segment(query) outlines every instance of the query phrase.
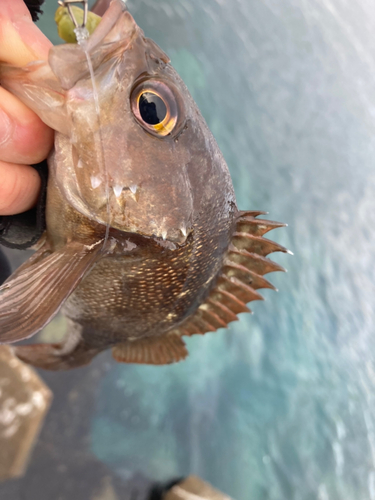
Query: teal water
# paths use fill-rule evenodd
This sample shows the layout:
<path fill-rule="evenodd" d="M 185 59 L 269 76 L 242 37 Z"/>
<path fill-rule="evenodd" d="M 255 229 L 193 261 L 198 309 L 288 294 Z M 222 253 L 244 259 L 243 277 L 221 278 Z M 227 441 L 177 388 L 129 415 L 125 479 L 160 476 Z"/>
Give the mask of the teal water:
<path fill-rule="evenodd" d="M 267 302 L 254 304 L 254 317 L 244 316 L 226 331 L 189 341 L 190 359 L 184 364 L 160 369 L 128 366 L 118 366 L 103 379 L 92 425 L 92 448 L 95 454 L 116 470 L 141 470 L 156 479 L 196 472 L 238 500 L 329 500 L 375 499 L 374 378 L 375 302 L 374 273 L 375 128 L 374 55 L 374 9 L 368 2 L 285 1 L 133 1 L 128 4 L 140 26 L 166 50 L 193 94 L 216 137 L 230 167 L 240 208 L 269 210 L 271 218 L 288 222 L 288 230 L 279 230 L 272 235 L 295 252 L 295 257 L 276 257 L 290 272 L 273 278 L 280 294 L 267 293 Z"/>
<path fill-rule="evenodd" d="M 268 210 L 271 218 L 287 222 L 290 226 L 270 236 L 291 249 L 296 255 L 274 257 L 290 272 L 271 277 L 280 292 L 265 291 L 266 302 L 253 304 L 254 316 L 244 316 L 227 330 L 188 340 L 190 355 L 186 362 L 162 368 L 112 364 L 109 357 L 100 358 L 90 369 L 70 374 L 44 375 L 56 392 L 55 403 L 35 453 L 32 470 L 16 491 L 28 491 L 27 500 L 41 499 L 43 469 L 56 479 L 58 468 L 64 466 L 66 480 L 78 485 L 81 455 L 87 453 L 87 471 L 100 470 L 126 481 L 139 476 L 161 481 L 195 472 L 237 500 L 375 500 L 375 274 L 374 270 L 375 252 L 375 10 L 369 1 L 288 0 L 130 0 L 129 7 L 139 24 L 169 55 L 197 101 L 224 154 L 231 171 L 240 208 Z M 65 482 L 57 498 L 75 500 L 77 489 L 67 490 Z M 56 454 L 53 471 L 46 466 L 48 442 Z M 41 21 L 49 34 L 54 30 L 50 16 Z M 54 1 L 47 5 L 54 12 Z"/>

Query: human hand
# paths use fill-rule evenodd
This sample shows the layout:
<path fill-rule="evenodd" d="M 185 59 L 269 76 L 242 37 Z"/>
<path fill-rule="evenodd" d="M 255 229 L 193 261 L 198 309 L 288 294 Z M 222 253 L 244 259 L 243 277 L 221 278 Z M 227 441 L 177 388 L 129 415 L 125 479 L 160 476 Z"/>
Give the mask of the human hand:
<path fill-rule="evenodd" d="M 40 179 L 38 173 L 29 165 L 37 163 L 46 158 L 53 144 L 53 131 L 42 122 L 37 115 L 6 90 L 0 87 L 0 215 L 11 215 L 23 212 L 31 208 L 36 202 L 40 187 Z M 33 22 L 26 6 L 22 0 L 1 0 L 0 19 L 0 61 L 17 66 L 23 66 L 34 60 L 46 60 L 51 43 L 36 26 Z"/>

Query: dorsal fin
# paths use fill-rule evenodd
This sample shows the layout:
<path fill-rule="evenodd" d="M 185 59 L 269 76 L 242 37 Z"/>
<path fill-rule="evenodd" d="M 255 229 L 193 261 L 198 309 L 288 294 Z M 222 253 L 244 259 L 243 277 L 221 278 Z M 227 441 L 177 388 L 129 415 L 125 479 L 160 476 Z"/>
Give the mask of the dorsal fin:
<path fill-rule="evenodd" d="M 256 219 L 257 216 L 266 214 L 266 212 L 258 211 L 247 211 L 239 212 L 234 233 L 220 273 L 213 288 L 204 303 L 199 306 L 195 313 L 184 321 L 181 325 L 170 332 L 181 336 L 186 335 L 203 334 L 227 326 L 230 322 L 238 320 L 237 315 L 242 312 L 251 312 L 246 305 L 250 301 L 264 299 L 257 290 L 261 288 L 270 288 L 276 290 L 274 286 L 262 276 L 268 273 L 276 271 L 286 271 L 283 267 L 267 258 L 268 254 L 278 251 L 288 253 L 287 249 L 280 245 L 263 237 L 264 234 L 273 229 L 285 226 L 285 224 L 263 219 Z"/>

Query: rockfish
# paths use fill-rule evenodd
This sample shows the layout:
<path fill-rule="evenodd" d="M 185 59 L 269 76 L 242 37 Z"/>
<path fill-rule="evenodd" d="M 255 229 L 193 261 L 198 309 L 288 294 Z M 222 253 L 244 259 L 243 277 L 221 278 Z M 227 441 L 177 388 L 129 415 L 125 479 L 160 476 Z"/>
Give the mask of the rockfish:
<path fill-rule="evenodd" d="M 238 211 L 230 175 L 222 154 L 184 83 L 170 64 L 168 56 L 151 40 L 146 37 L 120 0 L 114 0 L 94 32 L 83 45 L 69 44 L 53 47 L 47 59 L 18 69 L 4 64 L 0 67 L 0 83 L 36 112 L 44 122 L 56 131 L 54 149 L 50 154 L 46 214 L 47 229 L 35 254 L 14 273 L 0 289 L 0 343 L 11 343 L 31 337 L 44 327 L 60 309 L 68 319 L 68 330 L 63 343 L 23 345 L 13 348 L 21 359 L 36 366 L 53 370 L 72 368 L 87 364 L 101 351 L 111 347 L 115 361 L 131 363 L 166 364 L 184 359 L 188 354 L 182 337 L 214 331 L 237 319 L 237 314 L 248 311 L 247 302 L 262 299 L 257 289 L 274 287 L 262 276 L 283 268 L 266 257 L 269 253 L 287 249 L 263 237 L 266 232 L 283 224 L 257 218 L 263 211 Z"/>

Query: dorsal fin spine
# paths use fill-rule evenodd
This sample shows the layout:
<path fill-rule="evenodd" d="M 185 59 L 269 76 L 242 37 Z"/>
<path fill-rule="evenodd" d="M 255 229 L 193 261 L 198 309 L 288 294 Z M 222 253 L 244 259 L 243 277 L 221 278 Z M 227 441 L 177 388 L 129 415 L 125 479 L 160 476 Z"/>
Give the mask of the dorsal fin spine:
<path fill-rule="evenodd" d="M 263 219 L 256 219 L 257 216 L 267 214 L 267 212 L 259 211 L 239 211 L 236 218 L 236 226 L 222 266 L 221 273 L 217 276 L 212 289 L 204 303 L 200 305 L 194 314 L 186 319 L 183 323 L 171 332 L 178 332 L 179 335 L 200 333 L 200 334 L 226 326 L 231 322 L 237 320 L 237 314 L 244 312 L 251 312 L 246 303 L 255 300 L 264 300 L 261 294 L 255 290 L 265 288 L 276 289 L 263 275 L 276 271 L 285 271 L 283 267 L 267 258 L 266 256 L 276 251 L 288 253 L 287 249 L 281 245 L 263 237 L 264 234 L 273 229 L 285 226 L 285 224 Z"/>
<path fill-rule="evenodd" d="M 269 281 L 259 274 L 256 273 L 244 266 L 231 261 L 227 258 L 224 262 L 224 268 L 229 268 L 229 272 L 225 273 L 229 276 L 231 275 L 231 271 L 234 276 L 243 274 L 244 275 L 250 277 L 251 281 L 251 285 L 254 289 L 265 288 L 276 290 L 276 289 Z"/>
<path fill-rule="evenodd" d="M 285 224 L 272 221 L 264 219 L 255 219 L 251 217 L 244 216 L 238 220 L 237 225 L 237 230 L 251 234 L 255 236 L 262 236 L 268 232 L 276 228 L 285 227 Z"/>
<path fill-rule="evenodd" d="M 263 237 L 241 232 L 235 232 L 232 241 L 235 246 L 240 249 L 244 249 L 258 254 L 262 256 L 266 256 L 271 253 L 278 251 L 285 253 L 289 253 L 287 249 L 281 245 Z"/>
<path fill-rule="evenodd" d="M 220 318 L 214 311 L 210 310 L 209 306 L 210 305 L 206 303 L 199 307 L 202 312 L 203 316 L 208 316 L 208 322 L 212 321 L 217 324 L 214 325 L 218 328 L 226 327 L 227 323 Z"/>
<path fill-rule="evenodd" d="M 268 212 L 264 211 L 239 211 L 238 214 L 238 219 L 248 216 L 255 218 L 260 215 L 268 215 Z"/>
<path fill-rule="evenodd" d="M 217 328 L 207 320 L 202 317 L 202 311 L 198 309 L 197 313 L 198 313 L 197 317 L 196 318 L 196 323 L 203 327 L 203 331 L 199 333 L 201 333 L 212 332 L 217 330 Z"/>
<path fill-rule="evenodd" d="M 233 246 L 235 245 L 230 245 L 229 251 L 227 256 L 227 260 L 228 259 L 235 262 L 239 262 L 243 265 L 247 265 L 257 269 L 257 273 L 262 276 L 269 273 L 278 271 L 285 272 L 285 269 L 280 265 L 266 257 L 264 257 L 258 254 L 250 252 L 244 249 L 239 249 Z"/>
<path fill-rule="evenodd" d="M 246 301 L 248 302 L 256 300 L 261 300 L 263 301 L 264 299 L 261 294 L 260 294 L 253 288 L 251 286 L 244 283 L 239 279 L 235 277 L 228 277 L 224 275 L 221 277 L 226 281 L 234 285 L 242 290 L 246 296 L 250 296 L 250 299 Z"/>
<path fill-rule="evenodd" d="M 243 312 L 248 312 L 250 313 L 251 311 L 242 300 L 241 300 L 230 292 L 226 290 L 220 290 L 220 294 L 221 293 L 226 296 L 237 304 L 240 309 L 237 314 Z"/>
<path fill-rule="evenodd" d="M 225 314 L 229 318 L 227 322 L 228 323 L 232 321 L 238 321 L 238 319 L 237 315 L 230 310 L 230 309 L 220 302 L 218 302 L 209 297 L 207 301 L 207 302 L 211 304 L 218 309 L 219 309 L 221 314 Z"/>

